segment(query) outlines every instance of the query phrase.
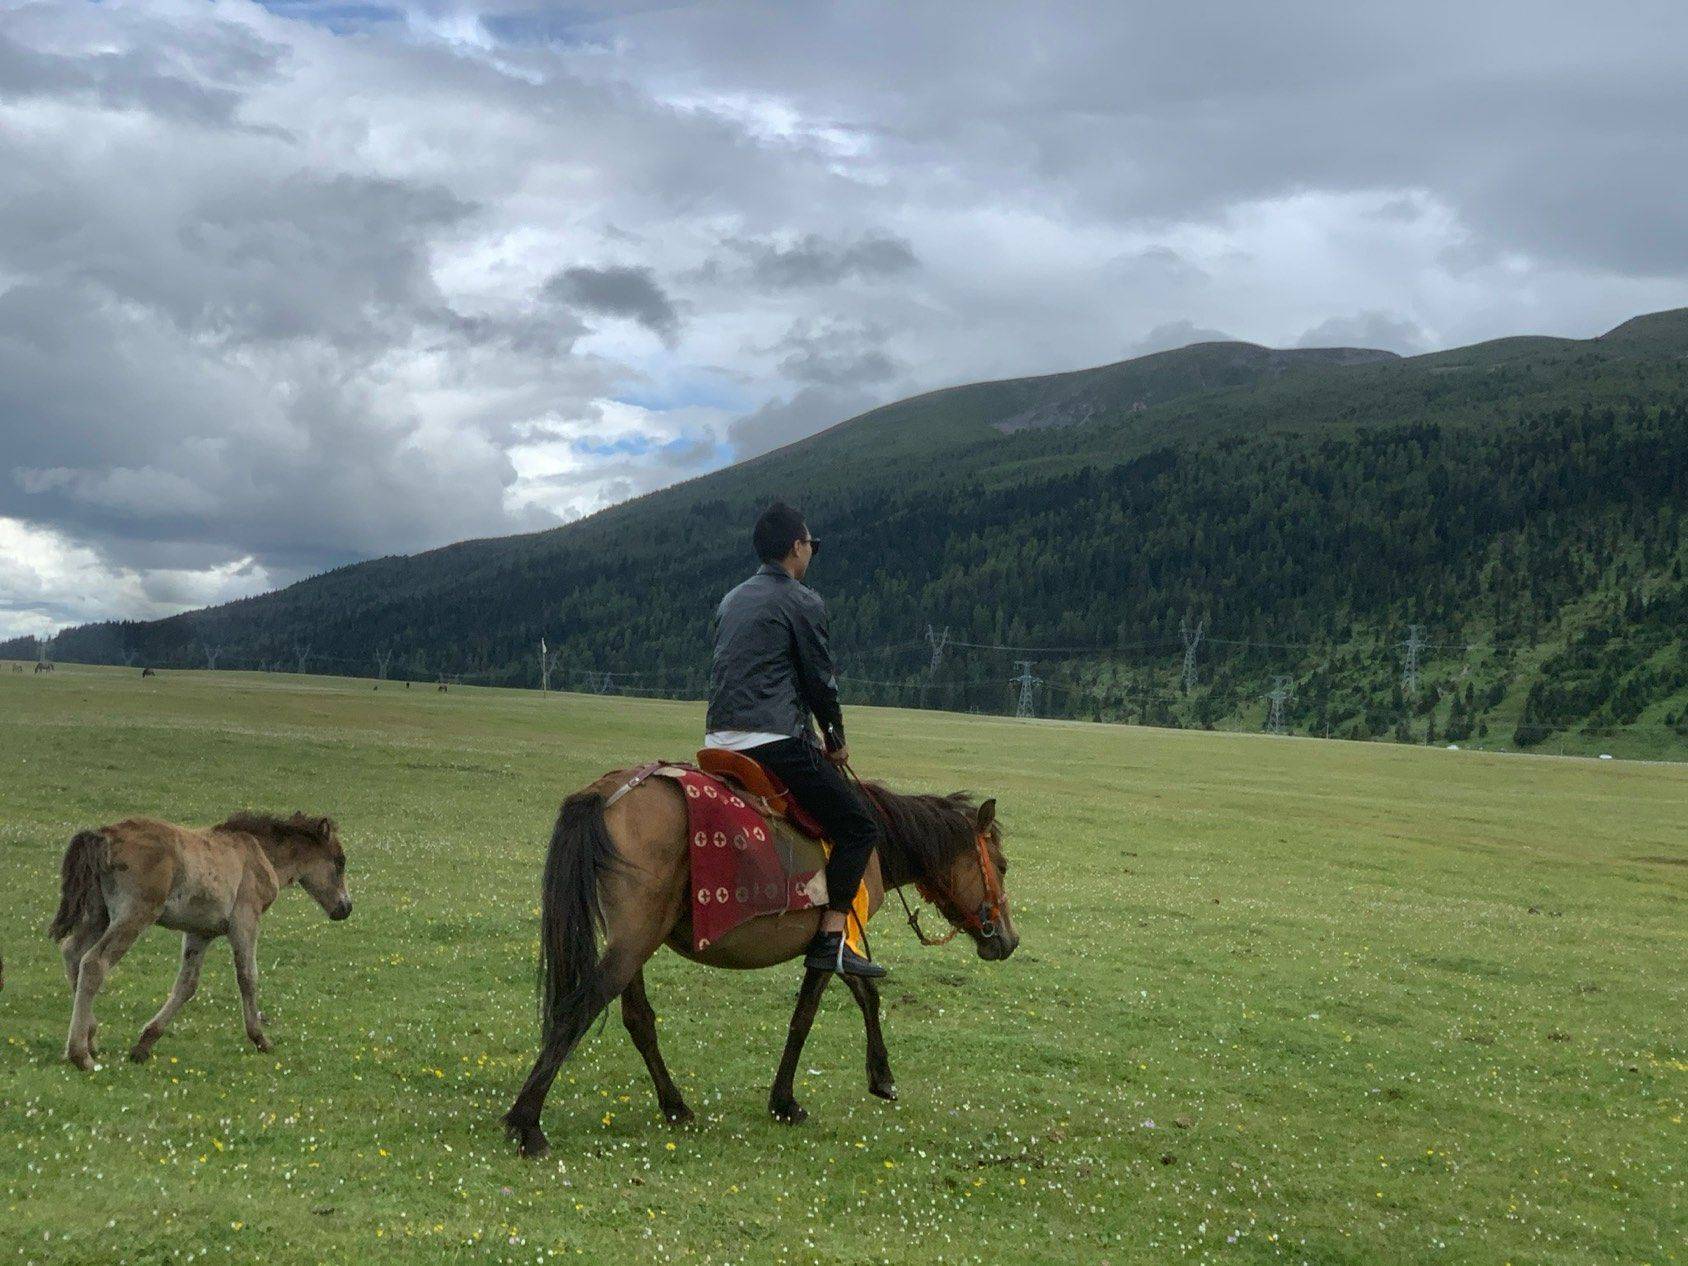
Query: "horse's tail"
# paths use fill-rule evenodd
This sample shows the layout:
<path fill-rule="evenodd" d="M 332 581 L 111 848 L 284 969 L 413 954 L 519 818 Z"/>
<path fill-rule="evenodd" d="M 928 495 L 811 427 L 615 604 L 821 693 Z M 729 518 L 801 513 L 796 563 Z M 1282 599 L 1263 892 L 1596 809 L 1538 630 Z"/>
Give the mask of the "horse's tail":
<path fill-rule="evenodd" d="M 107 842 L 101 832 L 81 831 L 71 839 L 61 862 L 61 897 L 58 909 L 48 928 L 48 935 L 55 941 L 62 940 L 81 924 L 91 924 L 95 932 L 103 932 L 109 923 L 109 914 L 99 880 L 106 860 Z"/>
<path fill-rule="evenodd" d="M 540 974 L 541 1015 L 546 1047 L 571 1047 L 606 1000 L 598 996 L 601 983 L 597 933 L 605 924 L 599 889 L 599 878 L 622 863 L 606 824 L 604 795 L 592 789 L 569 796 L 563 803 L 553 833 L 543 875 Z"/>

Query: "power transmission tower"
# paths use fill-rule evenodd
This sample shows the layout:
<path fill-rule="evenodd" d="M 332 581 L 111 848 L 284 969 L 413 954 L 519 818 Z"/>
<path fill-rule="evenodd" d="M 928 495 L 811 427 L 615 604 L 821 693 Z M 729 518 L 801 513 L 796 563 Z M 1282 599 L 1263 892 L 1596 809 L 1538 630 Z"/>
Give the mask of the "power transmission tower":
<path fill-rule="evenodd" d="M 297 672 L 301 674 L 305 673 L 311 646 L 307 643 L 300 645 L 296 645 L 297 667 Z"/>
<path fill-rule="evenodd" d="M 561 658 L 561 649 L 553 651 L 548 650 L 543 636 L 540 643 L 540 661 L 542 684 L 542 692 L 548 692 L 551 674 L 558 668 Z"/>
<path fill-rule="evenodd" d="M 604 670 L 597 677 L 596 692 L 602 694 L 611 692 L 614 684 L 612 671 Z"/>
<path fill-rule="evenodd" d="M 1016 717 L 1031 717 L 1035 715 L 1034 700 L 1034 689 L 1043 683 L 1042 679 L 1032 674 L 1032 660 L 1019 660 L 1015 663 L 1021 670 L 1020 675 L 1009 682 L 1020 687 L 1017 704 Z"/>
<path fill-rule="evenodd" d="M 203 643 L 202 645 L 207 661 L 207 665 L 208 669 L 214 671 L 216 668 L 216 662 L 222 650 L 207 643 Z"/>
<path fill-rule="evenodd" d="M 1285 734 L 1284 705 L 1291 694 L 1290 678 L 1286 676 L 1275 676 L 1272 690 L 1268 694 L 1270 710 L 1267 722 L 1267 729 L 1271 734 L 1280 735 Z"/>
<path fill-rule="evenodd" d="M 49 648 L 51 639 L 45 635 L 38 637 L 38 663 L 45 664 L 49 662 Z"/>
<path fill-rule="evenodd" d="M 949 640 L 949 630 L 946 625 L 941 634 L 935 633 L 933 626 L 928 622 L 926 633 L 926 639 L 931 647 L 931 657 L 929 667 L 929 675 L 935 677 L 940 668 L 944 650 Z"/>
<path fill-rule="evenodd" d="M 1424 634 L 1424 626 L 1420 624 L 1411 624 L 1409 628 L 1407 641 L 1402 644 L 1405 651 L 1402 678 L 1403 693 L 1409 698 L 1416 697 L 1419 684 L 1419 653 L 1425 647 Z"/>
<path fill-rule="evenodd" d="M 1188 694 L 1194 687 L 1196 679 L 1196 653 L 1205 632 L 1205 616 L 1192 631 L 1186 619 L 1181 619 L 1180 629 L 1184 647 L 1184 654 L 1181 677 L 1184 693 Z"/>
<path fill-rule="evenodd" d="M 379 680 L 387 680 L 388 668 L 393 652 L 390 647 L 373 653 L 377 664 Z"/>

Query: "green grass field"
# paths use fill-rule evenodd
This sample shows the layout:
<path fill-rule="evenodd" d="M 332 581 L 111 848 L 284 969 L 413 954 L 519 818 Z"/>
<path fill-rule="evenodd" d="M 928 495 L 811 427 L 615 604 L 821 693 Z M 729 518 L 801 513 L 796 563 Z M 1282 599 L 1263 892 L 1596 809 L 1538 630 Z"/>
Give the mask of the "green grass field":
<path fill-rule="evenodd" d="M 536 1040 L 532 985 L 541 854 L 560 797 L 605 769 L 694 749 L 702 708 L 668 702 L 389 685 L 306 677 L 62 668 L 52 676 L 0 674 L 0 1262 L 452 1260 L 945 1261 L 1679 1262 L 1688 1257 L 1688 768 L 891 711 L 852 713 L 857 768 L 910 789 L 969 789 L 999 797 L 1022 949 L 1005 965 L 978 961 L 964 941 L 922 950 L 888 911 L 876 927 L 898 1104 L 866 1095 L 860 1017 L 843 988 L 829 990 L 798 1078 L 807 1124 L 777 1126 L 764 1109 L 799 971 L 712 973 L 662 953 L 647 971 L 666 1055 L 700 1120 L 682 1131 L 661 1124 L 643 1067 L 616 1018 L 587 1040 L 550 1097 L 548 1160 L 520 1161 L 495 1124 L 526 1072 Z M 143 1067 L 121 1056 L 170 987 L 178 938 L 156 929 L 121 963 L 100 1003 L 102 1068 L 86 1076 L 59 1062 L 69 1004 L 56 950 L 44 939 L 62 846 L 74 830 L 138 812 L 203 823 L 240 806 L 333 813 L 341 822 L 357 913 L 331 925 L 302 892 L 286 893 L 265 921 L 259 956 L 273 1055 L 245 1043 L 227 947 L 214 945 L 201 989 Z"/>

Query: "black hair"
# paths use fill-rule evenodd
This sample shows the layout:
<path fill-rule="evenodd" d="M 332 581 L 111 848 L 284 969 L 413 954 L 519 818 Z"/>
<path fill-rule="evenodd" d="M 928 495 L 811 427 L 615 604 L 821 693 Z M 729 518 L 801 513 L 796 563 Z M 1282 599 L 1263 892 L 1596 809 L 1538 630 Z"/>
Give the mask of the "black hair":
<path fill-rule="evenodd" d="M 790 554 L 796 542 L 806 535 L 806 524 L 801 512 L 783 502 L 775 502 L 760 515 L 753 529 L 752 542 L 758 557 L 765 563 L 778 563 Z"/>

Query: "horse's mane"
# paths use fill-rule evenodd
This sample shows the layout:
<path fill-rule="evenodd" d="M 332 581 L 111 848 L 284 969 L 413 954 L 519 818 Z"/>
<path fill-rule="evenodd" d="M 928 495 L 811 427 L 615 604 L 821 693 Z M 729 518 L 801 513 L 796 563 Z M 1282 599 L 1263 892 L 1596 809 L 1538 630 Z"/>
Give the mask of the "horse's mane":
<path fill-rule="evenodd" d="M 967 792 L 956 792 L 945 795 L 895 793 L 876 781 L 861 783 L 884 831 L 886 849 L 913 878 L 939 874 L 974 843 L 977 804 Z"/>

